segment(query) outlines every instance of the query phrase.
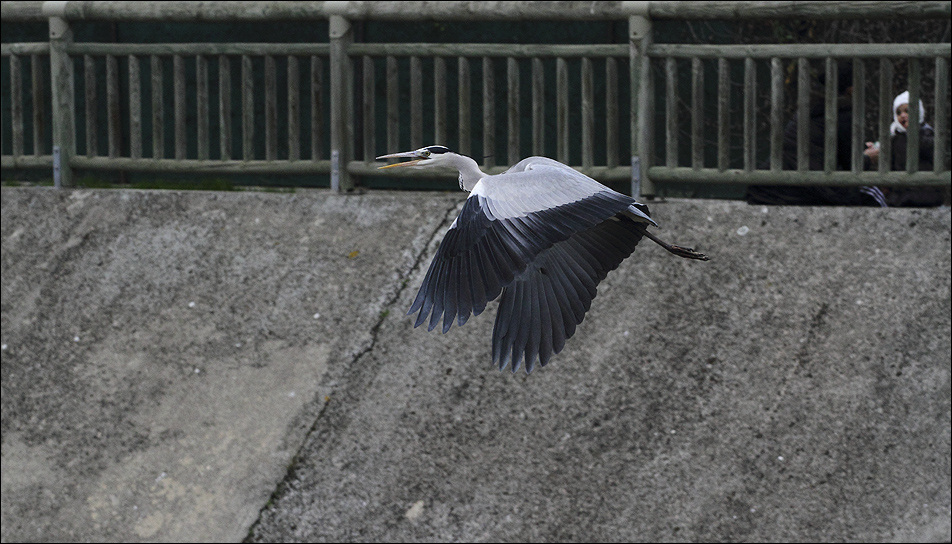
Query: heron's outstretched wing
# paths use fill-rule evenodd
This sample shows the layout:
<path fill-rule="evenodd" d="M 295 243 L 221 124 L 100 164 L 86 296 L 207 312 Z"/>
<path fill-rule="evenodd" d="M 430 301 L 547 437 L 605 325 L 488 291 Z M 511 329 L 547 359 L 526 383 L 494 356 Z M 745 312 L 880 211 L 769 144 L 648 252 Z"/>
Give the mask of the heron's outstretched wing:
<path fill-rule="evenodd" d="M 419 311 L 415 327 L 429 319 L 428 329 L 434 329 L 442 318 L 444 332 L 448 331 L 455 319 L 462 326 L 471 315 L 477 315 L 508 285 L 528 268 L 543 251 L 632 207 L 634 199 L 613 191 L 588 177 L 549 159 L 534 157 L 521 162 L 504 174 L 486 177 L 477 184 L 439 247 L 408 314 Z M 637 212 L 647 218 L 640 207 Z"/>
<path fill-rule="evenodd" d="M 512 371 L 516 373 L 524 360 L 527 373 L 532 371 L 537 359 L 544 367 L 552 356 L 562 350 L 567 339 L 571 337 L 589 309 L 598 283 L 632 253 L 645 232 L 643 223 L 638 223 L 624 215 L 618 215 L 560 242 L 541 252 L 532 264 L 503 289 L 493 331 L 493 360 L 500 370 L 511 364 Z"/>

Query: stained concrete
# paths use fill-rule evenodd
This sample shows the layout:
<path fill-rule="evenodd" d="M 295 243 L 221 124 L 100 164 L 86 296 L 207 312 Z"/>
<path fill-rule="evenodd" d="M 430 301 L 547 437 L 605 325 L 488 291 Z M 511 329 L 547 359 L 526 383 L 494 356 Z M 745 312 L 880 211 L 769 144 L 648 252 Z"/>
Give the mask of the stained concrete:
<path fill-rule="evenodd" d="M 723 201 L 673 201 L 650 204 L 664 237 L 710 254 L 711 262 L 680 261 L 647 242 L 603 282 L 591 311 L 561 354 L 529 376 L 490 369 L 493 308 L 444 335 L 415 328 L 403 315 L 463 194 L 381 192 L 362 195 L 113 191 L 3 188 L 2 201 L 2 540 L 343 540 L 347 541 L 520 540 L 652 541 L 949 540 L 952 325 L 950 211 L 763 207 Z"/>

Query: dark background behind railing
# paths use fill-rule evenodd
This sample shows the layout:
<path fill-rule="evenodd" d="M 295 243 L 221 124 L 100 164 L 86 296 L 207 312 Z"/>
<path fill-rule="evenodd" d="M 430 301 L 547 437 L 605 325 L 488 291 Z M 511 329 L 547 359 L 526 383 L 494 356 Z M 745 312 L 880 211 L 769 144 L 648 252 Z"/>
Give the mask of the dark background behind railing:
<path fill-rule="evenodd" d="M 654 21 L 654 43 L 732 44 L 797 43 L 949 43 L 949 20 L 807 20 L 779 19 L 746 21 Z M 354 43 L 491 43 L 628 44 L 628 21 L 415 22 L 355 21 Z M 320 21 L 272 23 L 86 22 L 74 24 L 75 42 L 136 43 L 328 43 L 328 22 Z M 506 61 L 496 58 L 493 66 L 497 91 L 495 149 L 483 149 L 481 100 L 482 62 L 471 62 L 473 96 L 471 154 L 498 165 L 507 165 Z M 743 61 L 730 61 L 730 127 L 729 168 L 741 168 L 743 159 Z M 757 60 L 756 160 L 759 165 L 769 160 L 770 62 Z M 371 154 L 410 149 L 410 123 L 401 118 L 399 150 L 386 148 L 386 66 L 383 58 L 374 59 L 376 103 L 376 148 Z M 704 60 L 704 165 L 716 165 L 716 124 L 717 60 Z M 677 61 L 679 126 L 678 164 L 690 165 L 690 60 Z M 653 165 L 666 161 L 664 64 L 656 59 L 651 63 L 655 80 Z M 598 164 L 605 164 L 605 62 L 596 58 L 594 69 L 594 144 Z M 545 71 L 545 136 L 543 154 L 556 157 L 558 144 L 554 107 L 556 59 L 542 59 Z M 518 157 L 534 154 L 532 139 L 530 59 L 519 60 L 522 108 Z M 659 186 L 659 195 L 742 197 L 744 186 L 676 182 Z M 229 176 L 238 184 L 329 186 L 327 174 L 289 175 L 241 174 Z M 866 139 L 875 141 L 878 131 L 879 63 L 868 61 L 866 69 Z M 0 26 L 5 43 L 48 41 L 47 22 L 3 22 Z M 87 154 L 86 111 L 83 105 L 83 58 L 73 58 L 76 72 L 76 155 Z M 174 148 L 172 59 L 164 56 L 165 157 L 172 157 Z M 232 158 L 241 158 L 240 61 L 232 57 Z M 569 59 L 569 124 L 577 141 L 581 114 L 580 59 Z M 94 56 L 97 73 L 97 154 L 106 155 L 105 61 Z M 25 123 L 25 153 L 35 152 L 33 130 L 38 131 L 42 153 L 50 153 L 51 109 L 44 108 L 45 117 Z M 360 59 L 354 58 L 355 119 L 354 158 L 364 157 L 361 98 L 363 75 Z M 794 116 L 797 98 L 796 59 L 784 59 L 784 121 Z M 618 106 L 619 129 L 618 164 L 628 164 L 630 102 L 622 98 Z M 921 86 L 927 121 L 933 122 L 935 99 L 934 66 L 924 61 Z M 398 58 L 401 114 L 409 117 L 410 74 L 407 57 Z M 127 60 L 119 56 L 122 131 L 129 131 Z M 252 57 L 256 94 L 254 118 L 265 118 L 265 105 L 260 96 L 264 77 L 263 58 Z M 456 59 L 447 62 L 448 119 L 456 119 Z M 457 130 L 449 130 L 446 142 L 436 142 L 428 111 L 423 126 L 423 143 L 440 143 L 459 149 Z M 4 170 L 4 179 L 48 179 L 48 173 L 42 170 Z M 365 176 L 359 184 L 369 187 L 407 187 L 406 181 Z M 410 188 L 454 189 L 455 182 L 427 178 L 414 180 Z M 432 59 L 423 58 L 423 95 L 430 96 L 434 92 Z M 194 126 L 195 98 L 194 79 L 189 78 L 185 101 L 189 128 Z M 905 60 L 894 62 L 894 95 L 907 87 Z M 619 97 L 629 96 L 628 59 L 619 58 Z M 151 116 L 142 115 L 143 156 L 151 156 Z M 49 96 L 49 60 L 43 54 L 37 57 L 45 95 Z M 254 155 L 265 156 L 265 130 L 259 127 L 254 133 Z M 11 87 L 4 85 L 0 91 L 4 119 L 10 119 Z M 812 62 L 813 99 L 822 101 L 822 88 L 814 83 L 824 63 Z M 329 141 L 330 100 L 323 101 L 323 144 Z M 94 176 L 126 180 L 157 175 L 97 172 Z M 218 130 L 210 130 L 210 159 L 220 158 Z M 8 123 L 3 123 L 2 152 L 9 155 L 13 144 Z M 286 81 L 287 57 L 275 56 L 278 82 Z M 19 63 L 24 83 L 31 82 L 31 58 L 25 55 Z M 212 94 L 217 96 L 217 59 L 208 60 Z M 300 144 L 302 158 L 310 158 L 310 133 L 303 129 Z M 187 156 L 195 157 L 196 134 L 190 129 L 186 140 Z M 147 56 L 140 61 L 142 82 L 149 82 L 152 74 Z M 289 157 L 287 138 L 277 138 L 277 158 Z M 581 147 L 572 143 L 568 163 L 581 164 Z M 287 134 L 288 116 L 279 110 L 277 134 Z M 31 92 L 22 93 L 24 118 L 32 111 Z M 300 117 L 310 118 L 310 101 L 301 99 Z M 278 84 L 278 104 L 286 104 L 287 86 Z M 10 81 L 10 62 L 0 63 L 3 81 Z M 309 80 L 310 65 L 300 62 L 301 82 Z M 195 59 L 187 56 L 184 61 L 187 74 L 195 72 Z M 212 100 L 210 118 L 217 124 L 218 104 Z M 122 154 L 128 153 L 129 141 L 123 140 Z M 329 97 L 328 82 L 324 77 L 325 97 Z M 150 100 L 144 87 L 143 101 Z"/>

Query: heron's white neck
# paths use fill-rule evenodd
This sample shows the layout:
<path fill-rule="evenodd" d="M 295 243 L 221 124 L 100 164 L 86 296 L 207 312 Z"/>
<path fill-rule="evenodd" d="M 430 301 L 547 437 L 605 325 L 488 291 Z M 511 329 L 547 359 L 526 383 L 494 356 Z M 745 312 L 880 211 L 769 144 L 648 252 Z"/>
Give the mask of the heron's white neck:
<path fill-rule="evenodd" d="M 487 175 L 481 170 L 475 160 L 469 157 L 453 153 L 452 158 L 451 165 L 459 171 L 459 184 L 461 189 L 467 192 L 471 192 L 479 180 Z"/>

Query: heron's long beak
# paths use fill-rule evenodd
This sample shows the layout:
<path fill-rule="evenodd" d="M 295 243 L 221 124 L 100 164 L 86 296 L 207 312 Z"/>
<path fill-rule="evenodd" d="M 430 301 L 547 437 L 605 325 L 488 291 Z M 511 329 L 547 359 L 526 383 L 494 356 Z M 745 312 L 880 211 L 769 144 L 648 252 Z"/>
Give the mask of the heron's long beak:
<path fill-rule="evenodd" d="M 424 159 L 415 150 L 410 152 L 406 152 L 390 154 L 376 157 L 376 160 L 395 158 L 415 158 L 416 160 L 396 163 L 379 167 L 379 169 L 383 169 L 397 167 L 402 167 L 415 165 Z"/>

